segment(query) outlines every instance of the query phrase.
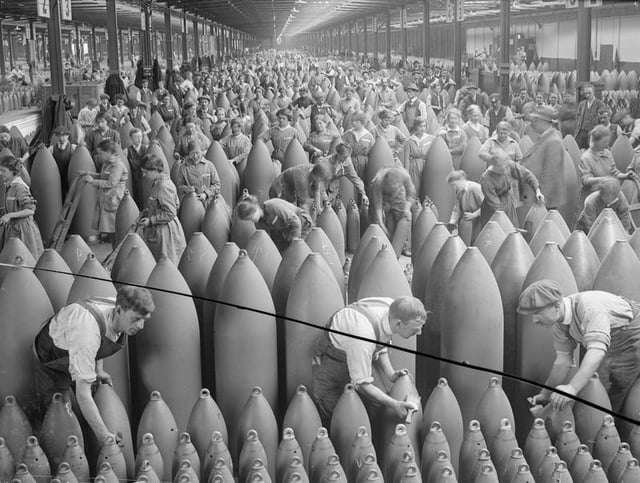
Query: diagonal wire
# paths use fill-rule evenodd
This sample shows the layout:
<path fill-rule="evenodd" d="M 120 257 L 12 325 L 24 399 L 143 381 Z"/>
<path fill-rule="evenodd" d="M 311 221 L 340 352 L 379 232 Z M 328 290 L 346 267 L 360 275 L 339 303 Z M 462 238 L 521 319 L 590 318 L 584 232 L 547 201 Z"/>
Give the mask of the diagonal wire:
<path fill-rule="evenodd" d="M 608 414 L 618 419 L 634 425 L 640 425 L 640 421 L 594 403 L 578 396 L 559 390 L 554 387 L 496 369 L 476 365 L 466 361 L 458 361 L 408 348 L 401 347 L 341 331 L 324 326 L 319 326 L 314 323 L 263 310 L 229 302 L 167 289 L 151 287 L 146 285 L 132 283 L 96 276 L 80 274 L 45 268 L 11 264 L 0 262 L 0 267 L 21 268 L 68 275 L 93 280 L 104 281 L 112 283 L 118 283 L 173 295 L 177 295 L 212 303 L 218 304 L 267 316 L 277 318 L 317 330 L 322 330 L 337 335 L 343 336 L 421 357 L 427 358 L 455 366 L 496 375 L 515 381 L 538 387 L 567 397 L 574 401 Z"/>

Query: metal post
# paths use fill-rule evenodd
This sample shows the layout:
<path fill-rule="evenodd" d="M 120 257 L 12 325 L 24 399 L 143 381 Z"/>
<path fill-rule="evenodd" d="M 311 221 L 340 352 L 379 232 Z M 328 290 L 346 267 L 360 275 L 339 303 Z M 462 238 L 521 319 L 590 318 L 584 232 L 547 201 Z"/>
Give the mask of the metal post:
<path fill-rule="evenodd" d="M 171 9 L 166 9 L 164 13 L 165 25 L 165 44 L 166 58 L 167 70 L 173 70 L 173 37 L 171 17 Z"/>
<path fill-rule="evenodd" d="M 79 66 L 82 65 L 81 37 L 80 29 L 78 24 L 76 24 L 75 29 L 75 34 L 76 56 L 76 61 Z M 28 50 L 31 54 L 31 48 L 32 40 L 29 40 L 29 48 Z M 25 27 L 31 29 L 34 22 L 30 22 L 29 26 Z M 34 39 L 33 32 L 29 38 Z"/>
<path fill-rule="evenodd" d="M 30 72 L 31 80 L 33 80 L 33 75 L 37 68 L 37 54 L 36 50 L 37 44 L 35 22 L 31 20 L 26 27 L 29 33 L 29 37 L 28 44 L 26 52 L 27 56 L 27 61 L 30 67 Z M 81 62 L 81 56 L 80 58 L 80 64 Z M 0 57 L 0 61 L 2 60 Z"/>
<path fill-rule="evenodd" d="M 577 55 L 576 59 L 577 79 L 578 83 L 588 82 L 590 78 L 591 35 L 591 8 L 586 8 L 585 4 L 585 0 L 579 0 L 577 20 Z"/>
<path fill-rule="evenodd" d="M 462 42 L 462 22 L 457 19 L 457 14 L 454 20 L 454 75 L 456 84 L 458 88 L 462 86 L 462 51 L 463 47 Z M 456 14 L 458 10 L 458 3 L 464 0 L 455 0 Z"/>
<path fill-rule="evenodd" d="M 198 25 L 197 18 L 193 18 L 193 28 L 194 50 L 194 55 L 197 59 L 200 55 L 200 41 Z"/>
<path fill-rule="evenodd" d="M 59 0 L 50 0 L 50 16 L 47 21 L 49 46 L 50 68 L 50 75 L 52 88 L 51 95 L 61 95 L 65 94 L 64 72 L 63 64 L 62 49 L 61 26 Z"/>
<path fill-rule="evenodd" d="M 430 63 L 430 50 L 429 52 L 430 44 L 430 11 L 429 0 L 423 0 L 423 34 L 422 41 L 423 63 L 426 68 Z"/>
<path fill-rule="evenodd" d="M 182 64 L 188 62 L 188 54 L 187 33 L 188 28 L 187 23 L 187 16 L 186 12 L 183 12 L 183 20 L 182 43 Z"/>
<path fill-rule="evenodd" d="M 386 69 L 390 69 L 392 65 L 391 58 L 391 16 L 389 11 L 387 11 L 385 20 L 386 22 Z"/>
<path fill-rule="evenodd" d="M 120 65 L 124 66 L 124 48 L 123 33 L 121 29 L 118 29 L 119 50 L 120 58 Z"/>
<path fill-rule="evenodd" d="M 400 24 L 401 28 L 400 32 L 401 48 L 401 57 L 403 65 L 407 62 L 407 41 L 406 18 L 406 9 L 403 5 L 400 10 Z"/>
<path fill-rule="evenodd" d="M 510 12 L 510 0 L 501 0 L 501 22 L 500 26 L 501 38 L 501 47 L 499 71 L 500 75 L 500 91 L 503 105 L 510 106 L 509 91 L 510 57 L 510 21 L 511 17 Z"/>
<path fill-rule="evenodd" d="M 363 19 L 363 25 L 364 45 L 364 57 L 368 56 L 369 49 L 368 48 L 368 38 L 367 23 L 367 19 L 365 16 Z"/>
<path fill-rule="evenodd" d="M 106 5 L 107 18 L 106 19 L 107 31 L 108 65 L 110 74 L 119 73 L 118 38 L 117 16 L 116 11 L 116 0 L 107 0 Z"/>
<path fill-rule="evenodd" d="M 153 51 L 151 33 L 152 29 L 151 12 L 151 2 L 148 0 L 143 2 L 141 6 L 144 17 L 144 23 L 141 42 L 141 50 L 144 76 L 151 76 L 152 72 L 153 55 Z"/>
<path fill-rule="evenodd" d="M 372 19 L 372 28 L 374 35 L 373 61 L 372 64 L 375 69 L 379 68 L 378 56 L 379 50 L 379 28 L 377 18 L 378 17 L 374 15 Z"/>
<path fill-rule="evenodd" d="M 92 60 L 96 61 L 98 60 L 97 45 L 97 38 L 95 26 L 92 26 L 91 31 L 91 36 L 92 56 Z"/>
<path fill-rule="evenodd" d="M 14 48 L 12 36 L 12 31 L 10 30 L 9 29 L 7 33 L 8 35 L 9 57 L 10 65 L 12 68 L 15 67 L 14 50 Z"/>
<path fill-rule="evenodd" d="M 4 50 L 4 45 L 2 33 L 2 20 L 0 17 L 0 75 L 5 77 L 6 73 L 5 59 Z"/>

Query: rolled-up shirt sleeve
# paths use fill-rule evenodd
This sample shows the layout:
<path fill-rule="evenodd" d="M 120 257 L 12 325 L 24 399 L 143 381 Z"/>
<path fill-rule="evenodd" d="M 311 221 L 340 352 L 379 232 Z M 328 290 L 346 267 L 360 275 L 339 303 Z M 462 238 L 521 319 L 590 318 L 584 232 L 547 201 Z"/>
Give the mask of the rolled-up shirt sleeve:
<path fill-rule="evenodd" d="M 586 321 L 584 328 L 584 334 L 582 343 L 587 350 L 592 349 L 597 349 L 607 351 L 611 342 L 610 331 L 611 322 L 607 312 L 591 309 L 586 311 L 584 320 Z"/>

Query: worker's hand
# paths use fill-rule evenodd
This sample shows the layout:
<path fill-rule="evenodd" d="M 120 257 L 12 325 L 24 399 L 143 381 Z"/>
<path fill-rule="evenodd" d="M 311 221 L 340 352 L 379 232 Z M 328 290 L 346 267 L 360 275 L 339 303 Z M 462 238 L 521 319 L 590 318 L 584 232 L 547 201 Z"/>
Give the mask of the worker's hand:
<path fill-rule="evenodd" d="M 96 379 L 99 384 L 106 384 L 110 386 L 113 386 L 113 380 L 111 375 L 107 372 L 103 370 L 96 370 Z"/>
<path fill-rule="evenodd" d="M 363 193 L 362 198 L 362 203 L 365 204 L 369 204 L 369 198 L 365 195 Z"/>
<path fill-rule="evenodd" d="M 181 155 L 179 153 L 175 152 L 174 153 L 173 155 L 174 159 L 179 160 L 181 159 Z"/>
<path fill-rule="evenodd" d="M 5 225 L 9 223 L 12 218 L 12 215 L 10 214 L 6 214 L 1 217 L 0 218 L 0 225 Z"/>
<path fill-rule="evenodd" d="M 89 174 L 84 174 L 82 180 L 83 178 L 83 181 L 89 184 L 90 184 L 93 182 L 94 178 Z"/>
<path fill-rule="evenodd" d="M 542 194 L 539 189 L 536 193 L 536 198 L 538 202 L 542 205 L 546 204 L 545 203 L 545 198 L 543 194 Z"/>
<path fill-rule="evenodd" d="M 528 398 L 527 400 L 531 406 L 545 406 L 549 401 L 549 395 L 545 393 L 541 392 L 541 393 L 535 395 Z"/>
<path fill-rule="evenodd" d="M 551 401 L 552 407 L 556 410 L 562 410 L 565 406 L 573 401 L 573 399 L 555 392 L 551 394 Z M 570 384 L 556 386 L 556 389 L 575 396 L 577 393 L 576 389 Z"/>
<path fill-rule="evenodd" d="M 410 411 L 416 411 L 418 408 L 414 403 L 406 401 L 400 401 L 396 400 L 393 404 L 393 408 L 396 413 L 396 416 L 400 419 L 405 420 Z"/>
<path fill-rule="evenodd" d="M 408 374 L 408 370 L 406 369 L 400 369 L 402 370 L 397 370 L 391 375 L 390 380 L 393 383 L 395 383 L 399 378 Z"/>
<path fill-rule="evenodd" d="M 150 225 L 151 223 L 149 218 L 147 217 L 142 217 L 144 218 L 139 219 L 137 224 L 142 227 L 146 227 Z"/>
<path fill-rule="evenodd" d="M 203 203 L 207 198 L 207 197 L 206 193 L 202 193 L 197 195 L 198 200 L 202 201 Z"/>
<path fill-rule="evenodd" d="M 475 212 L 465 212 L 463 215 L 463 220 L 468 221 L 470 221 L 478 217 L 479 217 L 480 214 Z"/>

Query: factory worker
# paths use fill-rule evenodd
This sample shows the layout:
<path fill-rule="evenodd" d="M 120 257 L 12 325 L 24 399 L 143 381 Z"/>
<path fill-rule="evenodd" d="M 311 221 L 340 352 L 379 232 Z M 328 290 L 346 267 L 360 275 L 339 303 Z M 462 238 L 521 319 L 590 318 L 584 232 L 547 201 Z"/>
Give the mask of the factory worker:
<path fill-rule="evenodd" d="M 584 387 L 596 371 L 608 393 L 614 411 L 621 411 L 627 393 L 640 373 L 640 303 L 603 291 L 586 291 L 563 297 L 560 287 L 556 281 L 547 279 L 534 282 L 521 293 L 517 312 L 532 315 L 534 323 L 552 329 L 556 357 L 546 384 L 576 396 Z M 571 399 L 567 397 L 544 389 L 530 399 L 532 405 L 544 405 L 550 401 L 555 408 L 562 409 Z M 577 371 L 571 376 L 575 364 L 574 353 L 578 343 L 586 350 Z"/>
<path fill-rule="evenodd" d="M 124 286 L 118 292 L 115 298 L 91 298 L 70 304 L 63 308 L 53 317 L 45 323 L 34 339 L 33 349 L 37 361 L 35 377 L 39 405 L 43 414 L 54 393 L 61 393 L 68 402 L 70 396 L 69 391 L 74 388 L 77 401 L 83 416 L 93 430 L 99 441 L 104 441 L 112 432 L 105 424 L 92 397 L 92 385 L 96 383 L 104 383 L 112 385 L 112 377 L 103 369 L 103 359 L 112 355 L 124 348 L 128 337 L 136 334 L 141 330 L 155 308 L 150 292 L 143 288 Z"/>
<path fill-rule="evenodd" d="M 390 343 L 394 335 L 409 339 L 421 333 L 422 328 L 426 321 L 427 315 L 422 302 L 414 297 L 404 296 L 396 299 L 381 297 L 364 298 L 336 312 L 328 322 L 327 327 L 334 330 L 360 337 L 367 340 L 324 331 L 318 337 L 312 363 L 313 382 L 311 395 L 319 410 L 323 425 L 329 427 L 331 415 L 346 384 L 352 383 L 370 411 L 382 405 L 393 408 L 400 418 L 405 419 L 409 411 L 417 409 L 412 402 L 396 400 L 390 397 L 381 384 L 391 384 L 404 372 L 394 370 L 389 359 L 388 348 L 377 343 Z M 383 380 L 374 379 L 374 373 Z"/>

